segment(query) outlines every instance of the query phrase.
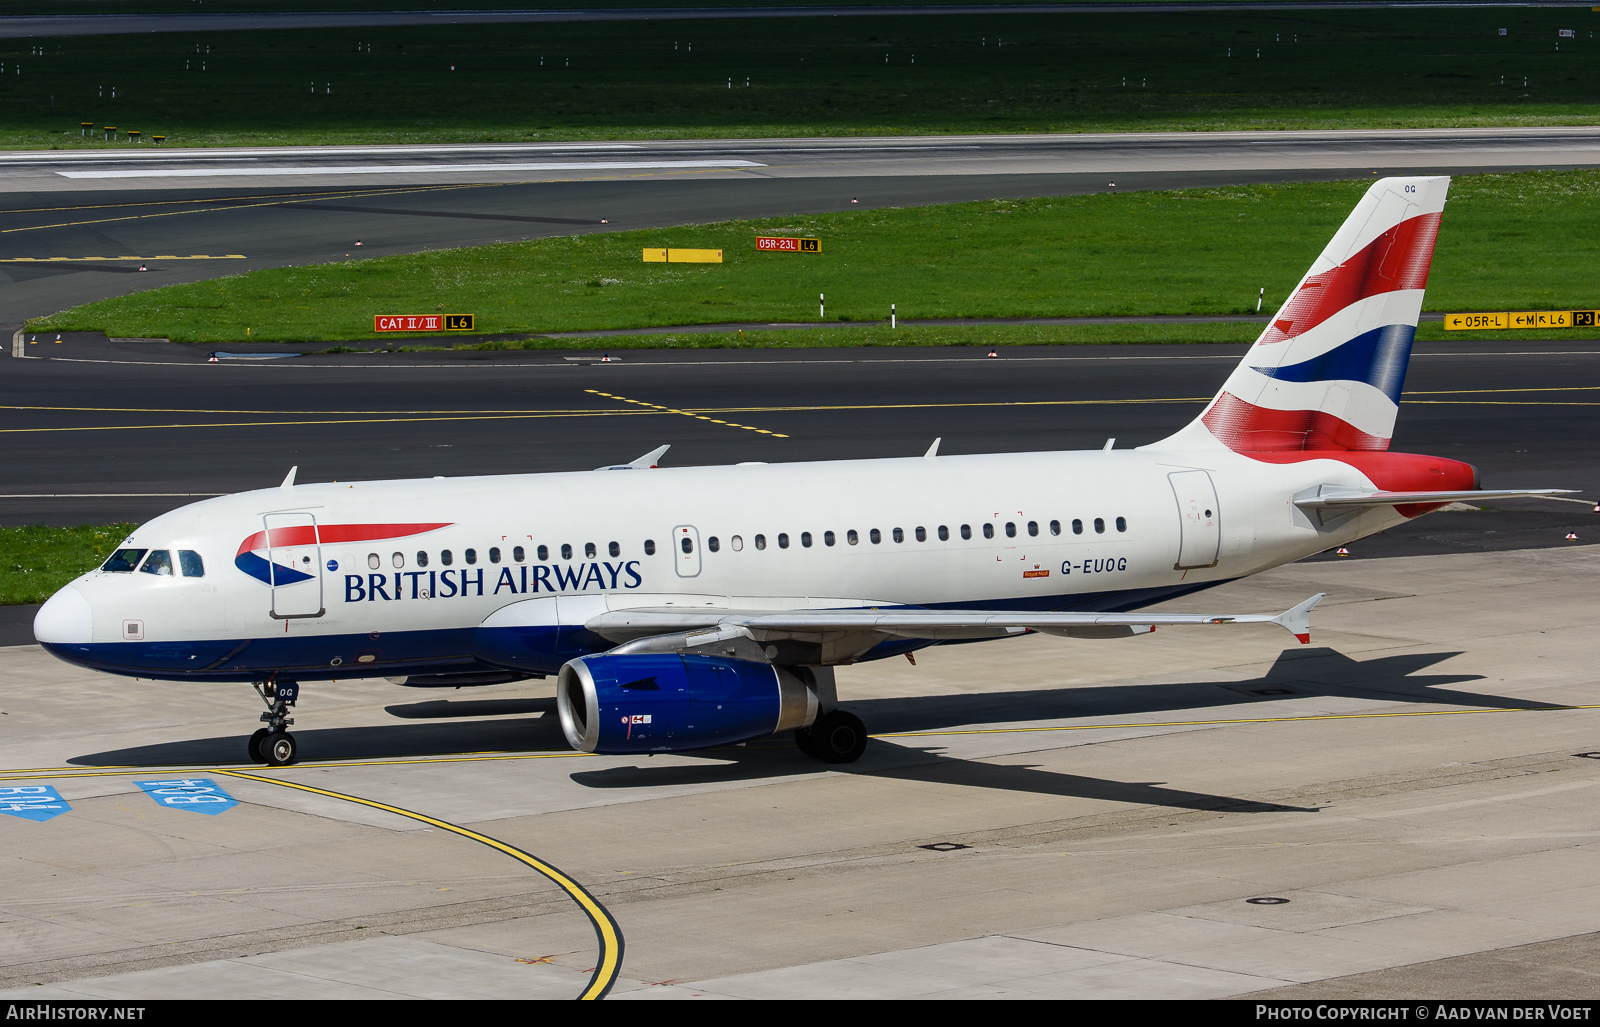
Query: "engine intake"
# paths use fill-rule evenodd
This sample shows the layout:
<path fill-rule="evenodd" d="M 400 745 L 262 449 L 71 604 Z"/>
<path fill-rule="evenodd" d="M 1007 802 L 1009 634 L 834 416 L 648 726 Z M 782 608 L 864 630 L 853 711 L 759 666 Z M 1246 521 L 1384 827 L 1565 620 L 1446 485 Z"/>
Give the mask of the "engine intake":
<path fill-rule="evenodd" d="M 750 661 L 695 655 L 667 654 L 601 655 L 573 659 L 560 668 L 557 687 L 557 704 L 563 731 L 570 744 L 578 751 L 611 754 L 688 750 L 735 743 L 813 724 L 822 704 L 816 679 L 810 668 L 784 668 Z"/>

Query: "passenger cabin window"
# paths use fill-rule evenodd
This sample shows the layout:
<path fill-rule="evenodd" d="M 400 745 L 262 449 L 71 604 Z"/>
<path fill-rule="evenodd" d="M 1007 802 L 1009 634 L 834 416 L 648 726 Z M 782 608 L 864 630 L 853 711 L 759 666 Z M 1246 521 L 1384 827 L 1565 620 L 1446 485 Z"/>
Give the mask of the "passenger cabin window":
<path fill-rule="evenodd" d="M 853 546 L 859 544 L 859 537 L 858 532 L 854 529 L 849 529 L 846 533 L 846 540 L 848 544 Z"/>
<path fill-rule="evenodd" d="M 824 533 L 824 542 L 826 546 L 831 547 L 835 546 L 836 541 L 836 537 L 834 532 L 830 530 Z"/>
<path fill-rule="evenodd" d="M 1124 532 L 1127 530 L 1125 517 L 1120 516 L 1116 518 L 1115 524 L 1118 532 Z"/>
<path fill-rule="evenodd" d="M 1072 530 L 1075 535 L 1081 535 L 1083 532 L 1083 522 L 1079 519 L 1074 519 L 1072 522 Z"/>
<path fill-rule="evenodd" d="M 716 536 L 710 536 L 707 540 L 707 547 L 710 552 L 718 552 L 720 549 L 720 539 Z"/>
<path fill-rule="evenodd" d="M 762 534 L 757 534 L 754 538 L 754 542 L 756 550 L 764 550 L 767 544 L 766 537 Z"/>
<path fill-rule="evenodd" d="M 614 558 L 620 556 L 620 544 L 615 541 L 608 542 L 608 552 L 610 556 Z"/>
<path fill-rule="evenodd" d="M 416 555 L 416 562 L 417 566 L 422 567 L 428 566 L 429 562 L 428 554 L 424 551 L 419 551 Z"/>
<path fill-rule="evenodd" d="M 179 553 L 179 562 L 183 577 L 204 577 L 203 559 L 196 551 L 182 550 Z"/>
<path fill-rule="evenodd" d="M 1052 520 L 1050 523 L 1050 531 L 1053 536 L 1057 536 L 1061 534 L 1061 525 L 1059 520 Z"/>
<path fill-rule="evenodd" d="M 525 562 L 525 551 L 524 547 L 518 546 L 513 548 L 513 562 L 520 564 Z"/>
<path fill-rule="evenodd" d="M 919 526 L 915 528 L 915 536 L 917 541 L 924 542 L 927 540 L 927 534 L 924 526 Z"/>
<path fill-rule="evenodd" d="M 492 547 L 489 551 L 489 556 L 491 564 L 499 564 L 501 561 L 501 550 L 496 547 Z"/>
<path fill-rule="evenodd" d="M 965 540 L 970 540 L 972 536 L 970 525 L 966 524 L 960 525 L 960 537 Z"/>
<path fill-rule="evenodd" d="M 801 545 L 806 548 L 811 548 L 813 543 L 811 532 L 801 532 Z"/>
<path fill-rule="evenodd" d="M 1007 522 L 1005 526 L 1006 537 L 1011 538 L 1016 536 L 1016 526 L 1014 522 Z"/>
<path fill-rule="evenodd" d="M 537 546 L 536 555 L 539 562 L 546 562 L 549 558 L 549 552 L 548 547 L 544 545 Z M 647 544 L 649 552 L 653 552 L 653 544 Z"/>
<path fill-rule="evenodd" d="M 477 556 L 475 549 L 469 548 L 464 551 L 464 556 L 465 562 L 469 565 L 476 564 Z"/>
<path fill-rule="evenodd" d="M 446 549 L 441 551 L 440 556 L 440 561 L 443 566 L 450 566 L 453 562 L 453 556 L 451 551 Z"/>
<path fill-rule="evenodd" d="M 905 537 L 903 529 L 899 527 L 895 527 L 892 531 L 893 540 L 897 543 L 903 543 Z"/>
<path fill-rule="evenodd" d="M 656 551 L 656 543 L 652 540 L 646 540 L 643 547 L 646 555 L 654 555 Z M 540 546 L 540 560 L 545 559 L 544 552 L 544 547 Z"/>
<path fill-rule="evenodd" d="M 693 541 L 689 536 L 683 536 L 680 541 L 680 547 L 682 552 L 686 554 L 692 553 L 694 549 Z"/>
<path fill-rule="evenodd" d="M 571 544 L 564 544 L 560 547 L 561 557 L 564 560 L 571 560 L 573 551 Z"/>
<path fill-rule="evenodd" d="M 141 572 L 149 574 L 165 576 L 172 576 L 174 572 L 169 550 L 153 550 L 140 568 Z"/>
<path fill-rule="evenodd" d="M 938 536 L 941 541 L 945 541 L 949 540 L 949 530 L 947 525 L 940 525 L 938 529 Z"/>
<path fill-rule="evenodd" d="M 378 553 L 370 553 L 367 560 L 369 569 L 378 570 L 381 566 L 381 559 Z"/>
<path fill-rule="evenodd" d="M 402 552 L 394 552 L 391 559 L 392 565 L 396 568 L 403 568 L 405 565 L 405 558 Z"/>
<path fill-rule="evenodd" d="M 125 548 L 117 550 L 103 565 L 102 570 L 109 572 L 132 572 L 138 565 L 146 553 L 146 549 Z"/>
<path fill-rule="evenodd" d="M 1096 533 L 1104 533 L 1105 529 L 1105 523 L 1103 518 L 1095 518 L 1094 523 L 1094 528 Z"/>
<path fill-rule="evenodd" d="M 730 538 L 730 544 L 732 549 L 737 552 L 743 550 L 743 541 L 742 536 L 735 535 Z"/>
<path fill-rule="evenodd" d="M 787 549 L 789 546 L 789 536 L 785 533 L 780 533 L 777 537 L 778 545 L 780 549 Z"/>
<path fill-rule="evenodd" d="M 985 523 L 983 526 L 983 536 L 987 539 L 992 539 L 994 536 L 994 525 L 991 523 Z"/>
<path fill-rule="evenodd" d="M 1029 521 L 1027 525 L 1027 529 L 1029 537 L 1036 537 L 1039 533 L 1039 529 L 1037 521 Z"/>
<path fill-rule="evenodd" d="M 594 543 L 590 542 L 585 544 L 584 549 L 585 557 L 589 559 L 595 558 L 596 554 L 596 547 Z"/>
<path fill-rule="evenodd" d="M 875 545 L 881 543 L 881 534 L 879 530 L 875 528 L 870 530 L 869 535 L 870 542 Z"/>

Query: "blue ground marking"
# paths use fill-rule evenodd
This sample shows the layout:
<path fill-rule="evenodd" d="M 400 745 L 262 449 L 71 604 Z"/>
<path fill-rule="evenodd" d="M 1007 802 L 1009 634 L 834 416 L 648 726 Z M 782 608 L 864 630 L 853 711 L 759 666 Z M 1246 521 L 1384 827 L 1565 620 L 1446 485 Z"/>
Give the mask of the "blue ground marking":
<path fill-rule="evenodd" d="M 36 821 L 44 821 L 69 811 L 71 807 L 52 786 L 41 785 L 0 786 L 0 812 Z"/>
<path fill-rule="evenodd" d="M 236 801 L 210 779 L 171 779 L 167 780 L 139 781 L 133 782 L 160 805 L 170 808 L 193 811 L 209 815 L 217 815 L 237 805 Z"/>

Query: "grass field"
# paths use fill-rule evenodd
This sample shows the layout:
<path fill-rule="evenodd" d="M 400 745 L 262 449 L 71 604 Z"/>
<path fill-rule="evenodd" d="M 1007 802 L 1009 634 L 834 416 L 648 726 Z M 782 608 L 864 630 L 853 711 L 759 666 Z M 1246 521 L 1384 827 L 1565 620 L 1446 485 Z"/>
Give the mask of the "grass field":
<path fill-rule="evenodd" d="M 873 322 L 887 318 L 891 302 L 905 318 L 1249 313 L 1264 286 L 1267 312 L 1276 309 L 1368 185 L 1355 181 L 979 202 L 568 237 L 305 267 L 264 270 L 88 304 L 29 324 L 30 330 L 83 330 L 207 343 L 255 341 L 330 341 L 371 337 L 373 314 L 474 313 L 479 333 L 510 334 L 688 324 L 818 320 L 817 295 L 826 293 L 828 321 Z M 1427 310 L 1559 309 L 1600 305 L 1600 260 L 1600 170 L 1464 176 L 1453 185 L 1429 283 Z M 1161 341 L 1180 337 L 1165 326 L 1111 326 L 1117 331 L 1051 330 L 1056 341 Z M 720 247 L 726 256 L 721 264 L 644 264 L 643 247 Z M 757 234 L 813 236 L 823 240 L 820 255 L 755 252 Z M 998 336 L 928 329 L 929 343 L 997 344 Z M 1242 326 L 1192 326 L 1193 341 L 1234 338 Z M 592 348 L 594 340 L 561 340 L 537 345 Z M 770 332 L 762 344 L 795 345 Z M 818 340 L 850 338 L 831 331 Z"/>
<path fill-rule="evenodd" d="M 0 528 L 0 605 L 42 603 L 58 589 L 86 571 L 99 566 L 136 525 L 125 523 L 109 525 L 88 525 L 66 528 L 39 526 Z"/>
<path fill-rule="evenodd" d="M 1585 9 L 1522 8 L 1509 10 L 1453 10 L 1447 16 L 1390 10 L 1021 15 L 483 25 L 0 40 L 0 148 L 136 145 L 104 142 L 104 126 L 168 136 L 169 145 L 457 141 L 948 132 L 1259 129 L 1600 123 L 1599 15 Z M 84 120 L 96 126 L 93 140 L 79 132 Z"/>

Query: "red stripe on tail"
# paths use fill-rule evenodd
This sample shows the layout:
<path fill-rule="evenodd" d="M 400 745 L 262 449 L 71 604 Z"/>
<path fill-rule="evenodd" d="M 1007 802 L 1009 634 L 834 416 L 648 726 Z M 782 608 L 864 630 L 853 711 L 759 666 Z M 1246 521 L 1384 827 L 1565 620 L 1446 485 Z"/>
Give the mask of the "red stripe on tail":
<path fill-rule="evenodd" d="M 1388 448 L 1390 440 L 1365 433 L 1338 417 L 1317 410 L 1279 410 L 1257 406 L 1224 391 L 1200 419 L 1218 440 L 1235 452 L 1272 452 L 1317 450 L 1356 451 L 1382 451 Z"/>
<path fill-rule="evenodd" d="M 1434 212 L 1411 218 L 1376 237 L 1372 242 L 1336 268 L 1307 278 L 1278 314 L 1260 340 L 1260 345 L 1276 344 L 1299 335 L 1360 300 L 1387 292 L 1425 288 L 1441 215 Z"/>

